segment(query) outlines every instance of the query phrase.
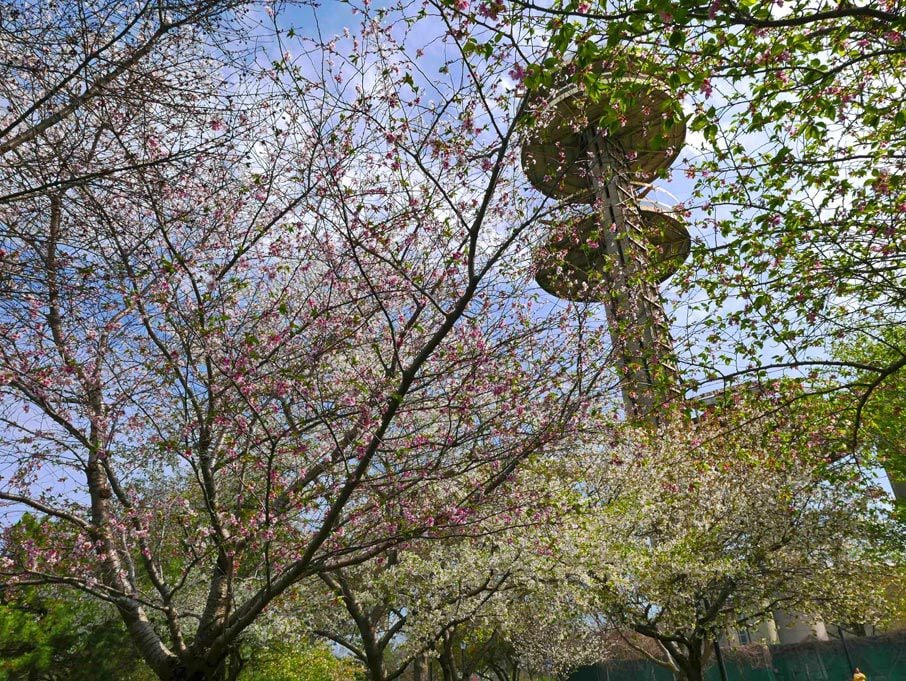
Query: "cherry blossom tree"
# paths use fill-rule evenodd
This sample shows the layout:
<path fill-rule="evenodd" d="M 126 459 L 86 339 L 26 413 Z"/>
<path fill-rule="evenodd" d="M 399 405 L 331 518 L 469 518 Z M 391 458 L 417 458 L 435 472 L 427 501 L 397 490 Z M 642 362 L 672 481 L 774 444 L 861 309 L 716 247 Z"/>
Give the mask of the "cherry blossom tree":
<path fill-rule="evenodd" d="M 321 576 L 325 587 L 318 598 L 305 589 L 293 601 L 301 608 L 302 620 L 311 623 L 314 634 L 344 648 L 366 667 L 368 680 L 383 681 L 398 678 L 418 660 L 437 658 L 445 679 L 461 677 L 459 645 L 463 632 L 484 619 L 492 607 L 492 602 L 499 599 L 521 579 L 534 563 L 520 560 L 519 551 L 492 550 L 490 541 L 486 540 L 476 542 L 446 541 L 422 550 L 393 553 L 385 560 L 366 563 L 354 569 L 340 570 Z"/>
<path fill-rule="evenodd" d="M 885 582 L 896 574 L 896 558 L 885 538 L 893 530 L 881 492 L 853 460 L 839 457 L 847 448 L 845 424 L 832 405 L 807 405 L 807 399 L 788 407 L 789 397 L 781 392 L 766 399 L 740 398 L 739 404 L 712 408 L 694 424 L 680 420 L 655 433 L 644 430 L 627 433 L 623 454 L 618 447 L 587 455 L 589 475 L 585 476 L 589 514 L 576 549 L 562 555 L 576 566 L 576 578 L 582 589 L 595 592 L 594 606 L 585 621 L 599 625 L 603 633 L 634 632 L 655 641 L 657 650 L 635 644 L 640 654 L 670 668 L 683 679 L 701 681 L 714 641 L 727 632 L 762 622 L 778 610 L 821 617 L 830 622 L 874 621 L 885 613 Z"/>
<path fill-rule="evenodd" d="M 540 668 L 548 659 L 551 640 L 562 638 L 564 622 L 568 619 L 557 606 L 563 594 L 572 599 L 573 593 L 560 587 L 569 577 L 549 547 L 557 540 L 559 526 L 573 518 L 575 492 L 571 489 L 573 477 L 553 477 L 558 460 L 569 460 L 575 441 L 566 450 L 551 449 L 522 466 L 500 495 L 454 532 L 445 532 L 438 538 L 429 533 L 425 540 L 376 560 L 320 576 L 324 587 L 316 590 L 310 582 L 299 586 L 283 606 L 287 616 L 312 627 L 308 631 L 346 649 L 363 664 L 371 681 L 399 678 L 411 666 L 436 659 L 444 678 L 453 681 L 468 672 L 503 674 L 509 664 L 517 676 L 520 668 Z M 540 636 L 541 621 L 546 621 L 544 660 L 534 656 L 529 637 Z M 571 665 L 583 659 L 579 646 L 563 646 L 563 654 Z M 535 615 L 531 613 L 539 598 L 545 599 L 547 613 Z M 572 613 L 580 612 L 574 601 Z M 601 652 L 596 644 L 593 655 Z"/>
<path fill-rule="evenodd" d="M 0 125 L 0 171 L 4 180 L 0 203 L 6 205 L 64 190 L 84 183 L 117 176 L 130 168 L 155 166 L 188 158 L 229 142 L 224 135 L 197 136 L 195 126 L 200 119 L 209 118 L 212 130 L 226 130 L 216 124 L 221 110 L 230 108 L 230 101 L 215 90 L 217 81 L 238 75 L 242 60 L 247 60 L 255 45 L 232 43 L 241 29 L 250 3 L 233 0 L 154 0 L 133 4 L 110 0 L 81 0 L 48 4 L 27 0 L 9 7 L 1 19 L 3 79 L 0 94 L 4 107 Z"/>
<path fill-rule="evenodd" d="M 84 2 L 76 8 L 24 4 L 2 21 L 20 41 L 5 67 L 4 197 L 0 211 L 0 394 L 0 497 L 6 508 L 0 572 L 8 586 L 50 584 L 73 588 L 114 605 L 139 654 L 162 680 L 235 678 L 242 635 L 290 588 L 307 580 L 333 580 L 367 561 L 384 559 L 425 536 L 440 537 L 472 522 L 529 457 L 572 441 L 586 416 L 610 394 L 608 345 L 585 311 L 569 305 L 549 310 L 524 288 L 531 275 L 530 250 L 544 206 L 522 193 L 516 168 L 519 104 L 502 80 L 508 57 L 478 61 L 468 55 L 455 22 L 409 10 L 365 12 L 355 33 L 321 38 L 282 29 L 272 7 L 241 16 L 214 2 L 126 4 Z M 17 534 L 15 521 L 25 509 L 42 519 L 29 539 Z M 438 52 L 441 74 L 422 74 L 424 48 Z M 274 36 L 258 50 L 257 30 Z"/>

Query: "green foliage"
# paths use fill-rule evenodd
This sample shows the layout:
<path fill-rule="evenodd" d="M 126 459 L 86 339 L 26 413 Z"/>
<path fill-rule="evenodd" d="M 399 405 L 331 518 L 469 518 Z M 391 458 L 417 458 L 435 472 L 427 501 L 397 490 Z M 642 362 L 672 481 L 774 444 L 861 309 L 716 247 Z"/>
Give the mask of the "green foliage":
<path fill-rule="evenodd" d="M 153 674 L 139 659 L 115 613 L 97 604 L 72 594 L 50 595 L 28 590 L 0 605 L 0 681 L 48 681 L 56 679 L 71 681 L 94 681 L 101 679 L 112 681 L 141 681 L 153 679 Z"/>
<path fill-rule="evenodd" d="M 326 645 L 303 646 L 283 645 L 272 645 L 257 652 L 239 677 L 241 681 L 351 681 L 355 679 L 363 678 L 361 668 L 351 660 L 337 658 Z"/>
<path fill-rule="evenodd" d="M 893 480 L 906 484 L 906 365 L 902 349 L 906 347 L 906 327 L 890 327 L 883 330 L 878 336 L 865 337 L 837 348 L 836 355 L 839 360 L 878 368 L 873 371 L 860 371 L 853 376 L 855 399 L 854 417 L 857 421 L 859 442 L 869 446 Z M 906 520 L 906 499 L 900 499 L 899 515 Z"/>
<path fill-rule="evenodd" d="M 906 368 L 901 368 L 886 376 L 876 376 L 878 383 L 866 400 L 863 416 L 865 432 L 881 456 L 884 466 L 899 478 L 906 479 Z M 906 346 L 906 328 L 888 328 L 876 342 L 851 348 L 854 359 L 881 367 L 889 367 L 904 359 L 898 349 Z"/>

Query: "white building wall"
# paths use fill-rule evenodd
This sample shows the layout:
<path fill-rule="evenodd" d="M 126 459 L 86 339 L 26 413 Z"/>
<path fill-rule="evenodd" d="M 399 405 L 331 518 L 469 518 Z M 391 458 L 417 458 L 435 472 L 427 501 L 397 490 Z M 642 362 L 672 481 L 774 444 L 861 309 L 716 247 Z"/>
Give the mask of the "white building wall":
<path fill-rule="evenodd" d="M 798 613 L 788 613 L 778 609 L 774 614 L 777 634 L 780 644 L 788 644 L 797 643 L 808 640 L 816 640 L 825 641 L 829 638 L 824 622 L 819 619 L 808 618 Z"/>

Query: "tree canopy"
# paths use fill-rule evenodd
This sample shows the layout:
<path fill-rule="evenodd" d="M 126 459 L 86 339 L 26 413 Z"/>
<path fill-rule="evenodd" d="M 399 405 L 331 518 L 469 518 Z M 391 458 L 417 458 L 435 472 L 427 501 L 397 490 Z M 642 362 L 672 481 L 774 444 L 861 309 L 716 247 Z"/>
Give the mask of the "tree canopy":
<path fill-rule="evenodd" d="M 488 617 L 487 642 L 506 632 L 534 655 L 555 615 L 613 605 L 564 588 L 546 618 L 532 619 L 528 587 L 491 589 L 517 542 L 543 565 L 554 537 L 582 539 L 581 509 L 597 501 L 576 466 L 591 452 L 609 497 L 597 514 L 600 554 L 588 554 L 602 583 L 627 587 L 598 593 L 658 602 L 663 585 L 642 569 L 660 556 L 674 568 L 698 556 L 702 573 L 735 583 L 776 555 L 754 539 L 795 516 L 823 541 L 838 520 L 850 531 L 876 510 L 858 464 L 868 442 L 894 472 L 906 351 L 904 324 L 904 10 L 902 3 L 771 2 L 440 0 L 319 5 L 228 0 L 83 0 L 55 3 L 21 0 L 0 16 L 0 499 L 4 507 L 0 570 L 6 589 L 69 588 L 113 608 L 143 660 L 163 680 L 237 678 L 246 637 L 295 592 L 335 599 L 332 637 L 379 637 L 402 621 L 424 645 L 396 661 L 450 653 L 461 593 L 431 607 L 445 617 L 421 623 L 422 586 L 364 597 L 374 617 L 356 617 L 358 594 L 372 580 L 441 580 L 430 567 L 460 551 L 484 556 L 466 591 L 521 618 Z M 654 180 L 680 196 L 672 210 L 692 231 L 692 257 L 661 291 L 670 312 L 681 384 L 658 420 L 677 428 L 624 436 L 620 347 L 610 339 L 601 304 L 553 299 L 534 283 L 540 250 L 559 229 L 571 240 L 583 206 L 542 196 L 523 173 L 521 147 L 539 123 L 534 103 L 568 83 L 590 101 L 609 103 L 591 126 L 606 135 L 626 124 L 627 105 L 644 82 L 660 82 L 674 97 L 651 117 L 688 132 L 675 167 Z M 696 392 L 727 388 L 728 404 L 780 387 L 774 398 L 740 417 L 704 419 Z M 676 543 L 620 532 L 635 512 L 654 524 L 683 519 Z M 683 616 L 721 600 L 684 572 L 675 610 Z M 707 498 L 724 495 L 732 513 L 754 522 L 743 537 L 711 518 Z M 348 640 L 377 680 L 386 673 L 385 647 Z M 809 546 L 838 568 L 862 548 L 854 544 Z M 713 542 L 742 550 L 739 566 L 724 565 Z M 693 625 L 696 646 L 731 619 Z M 625 575 L 606 556 L 626 541 Z M 776 426 L 791 410 L 802 420 L 794 429 Z M 741 479 L 777 484 L 740 487 L 723 467 Z M 622 610 L 626 627 L 650 626 Z M 555 571 L 560 587 L 579 576 Z M 804 490 L 815 505 L 791 503 Z M 22 513 L 38 517 L 24 533 Z"/>

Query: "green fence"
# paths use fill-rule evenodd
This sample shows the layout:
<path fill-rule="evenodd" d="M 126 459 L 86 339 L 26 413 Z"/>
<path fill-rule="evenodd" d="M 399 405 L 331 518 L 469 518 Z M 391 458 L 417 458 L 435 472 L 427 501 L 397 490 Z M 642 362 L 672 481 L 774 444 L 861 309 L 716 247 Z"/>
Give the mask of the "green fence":
<path fill-rule="evenodd" d="M 724 654 L 728 681 L 849 681 L 851 674 L 845 650 L 839 640 L 823 641 L 811 641 L 799 644 L 766 647 L 749 646 L 735 650 L 726 650 Z M 862 638 L 848 637 L 846 644 L 852 663 L 865 673 L 869 681 L 906 681 L 906 631 L 888 635 Z M 673 681 L 673 676 L 670 671 L 647 660 L 613 660 L 593 666 L 580 668 L 569 677 L 569 681 Z M 706 674 L 706 681 L 721 681 L 719 671 L 713 661 Z"/>

